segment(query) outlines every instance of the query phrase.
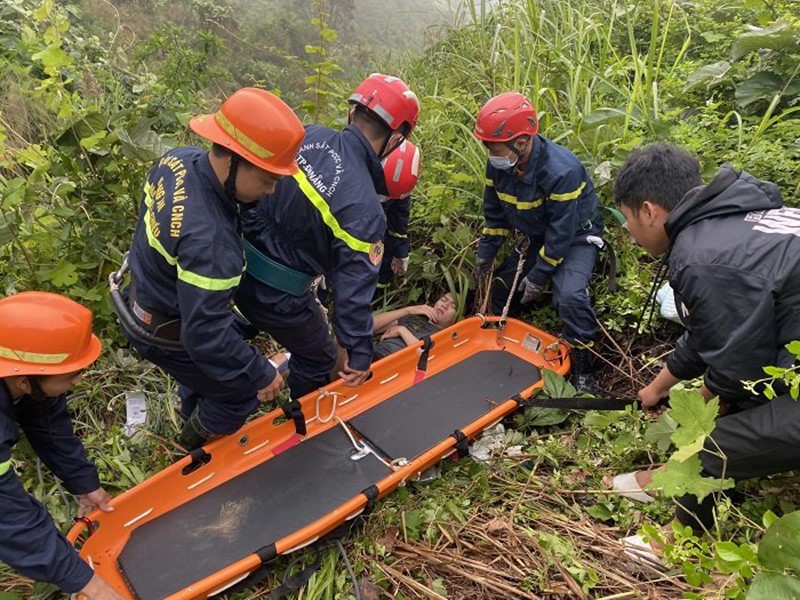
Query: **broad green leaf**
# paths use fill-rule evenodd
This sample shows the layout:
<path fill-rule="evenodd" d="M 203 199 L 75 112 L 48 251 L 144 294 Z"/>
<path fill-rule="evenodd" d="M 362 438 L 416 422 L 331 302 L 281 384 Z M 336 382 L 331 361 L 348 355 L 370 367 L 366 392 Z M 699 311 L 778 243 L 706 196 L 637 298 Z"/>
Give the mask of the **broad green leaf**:
<path fill-rule="evenodd" d="M 671 438 L 678 449 L 672 457 L 676 460 L 682 461 L 702 450 L 704 441 L 714 429 L 716 417 L 718 412 L 718 400 L 715 398 L 707 402 L 697 390 L 688 390 L 678 389 L 672 391 L 670 395 L 670 407 L 669 414 L 676 422 L 678 426 Z"/>
<path fill-rule="evenodd" d="M 782 91 L 785 85 L 783 80 L 774 73 L 767 71 L 761 71 L 743 82 L 736 87 L 735 94 L 736 101 L 739 106 L 744 107 L 761 100 L 770 101 L 774 96 Z"/>
<path fill-rule="evenodd" d="M 543 390 L 546 396 L 555 398 L 562 397 L 574 397 L 576 392 L 574 386 L 565 379 L 553 371 L 547 369 L 543 369 L 544 386 Z"/>
<path fill-rule="evenodd" d="M 644 436 L 647 441 L 657 446 L 660 451 L 664 452 L 668 450 L 672 443 L 671 439 L 673 434 L 676 430 L 677 424 L 674 419 L 670 416 L 669 412 L 665 412 L 660 415 L 658 419 L 650 424 L 645 432 Z"/>
<path fill-rule="evenodd" d="M 584 117 L 582 123 L 584 129 L 590 129 L 602 125 L 625 119 L 625 111 L 620 109 L 610 108 L 601 108 L 595 110 Z"/>
<path fill-rule="evenodd" d="M 619 421 L 623 418 L 624 413 L 617 411 L 588 411 L 584 417 L 583 422 L 584 427 L 590 427 L 598 429 L 605 429 L 610 425 Z"/>
<path fill-rule="evenodd" d="M 620 226 L 625 226 L 626 220 L 624 216 L 621 211 L 613 207 L 607 206 L 603 206 L 602 208 L 609 212 L 613 216 Z"/>
<path fill-rule="evenodd" d="M 786 345 L 787 350 L 794 355 L 800 359 L 800 341 L 793 341 Z"/>
<path fill-rule="evenodd" d="M 766 530 L 780 518 L 771 510 L 767 510 L 762 517 L 762 524 Z"/>
<path fill-rule="evenodd" d="M 782 50 L 790 50 L 797 46 L 800 34 L 783 20 L 779 20 L 767 28 L 760 28 L 754 27 L 749 31 L 742 33 L 731 46 L 731 60 L 735 62 L 748 53 L 761 49 Z"/>
<path fill-rule="evenodd" d="M 705 65 L 695 70 L 689 75 L 683 88 L 683 91 L 688 91 L 702 85 L 712 86 L 723 81 L 725 77 L 731 68 L 731 64 L 727 61 L 721 61 Z"/>
<path fill-rule="evenodd" d="M 35 54 L 30 57 L 34 60 L 40 61 L 46 69 L 63 67 L 72 64 L 73 58 L 62 50 L 58 44 L 51 44 L 44 50 Z"/>
<path fill-rule="evenodd" d="M 746 600 L 766 600 L 789 599 L 800 598 L 800 579 L 774 573 L 759 573 L 754 579 L 752 584 L 746 596 Z"/>
<path fill-rule="evenodd" d="M 524 423 L 528 426 L 548 426 L 560 424 L 567 420 L 569 414 L 569 410 L 551 408 L 533 407 L 528 407 L 524 413 Z"/>
<path fill-rule="evenodd" d="M 720 480 L 701 476 L 702 466 L 698 456 L 694 455 L 681 462 L 671 460 L 666 463 L 665 468 L 654 473 L 652 483 L 649 488 L 658 489 L 667 497 L 676 497 L 688 494 L 694 494 L 701 500 L 711 493 L 734 487 L 734 481 L 730 479 Z"/>
<path fill-rule="evenodd" d="M 759 546 L 758 555 L 759 560 L 765 568 L 780 571 L 791 569 L 800 576 L 800 526 L 800 510 L 784 516 L 770 526 L 766 532 Z"/>
<path fill-rule="evenodd" d="M 738 563 L 753 559 L 753 552 L 745 545 L 741 546 L 729 541 L 715 543 L 715 553 L 721 560 L 730 563 Z"/>
<path fill-rule="evenodd" d="M 54 286 L 61 288 L 67 287 L 76 283 L 78 279 L 78 273 L 75 265 L 65 261 L 61 261 L 56 267 L 49 272 L 46 276 Z"/>
<path fill-rule="evenodd" d="M 608 521 L 613 518 L 613 514 L 609 507 L 604 503 L 598 503 L 585 509 L 587 513 L 591 516 L 601 521 Z"/>

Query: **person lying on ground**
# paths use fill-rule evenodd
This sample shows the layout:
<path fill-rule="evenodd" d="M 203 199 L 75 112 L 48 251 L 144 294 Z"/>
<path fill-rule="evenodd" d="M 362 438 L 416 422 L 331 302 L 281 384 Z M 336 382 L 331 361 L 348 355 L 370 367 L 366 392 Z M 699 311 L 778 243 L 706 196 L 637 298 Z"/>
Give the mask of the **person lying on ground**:
<path fill-rule="evenodd" d="M 455 322 L 457 311 L 455 299 L 451 293 L 446 293 L 438 299 L 434 306 L 424 305 L 414 305 L 373 315 L 374 332 L 381 335 L 381 339 L 375 346 L 372 360 L 378 360 L 415 343 L 420 339 L 451 325 Z"/>

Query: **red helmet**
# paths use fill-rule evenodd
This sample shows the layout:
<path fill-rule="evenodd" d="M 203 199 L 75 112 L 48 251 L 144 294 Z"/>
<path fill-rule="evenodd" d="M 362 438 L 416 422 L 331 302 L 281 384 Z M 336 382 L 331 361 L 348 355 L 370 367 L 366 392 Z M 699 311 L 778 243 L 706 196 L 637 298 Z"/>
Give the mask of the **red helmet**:
<path fill-rule="evenodd" d="M 60 295 L 46 292 L 33 291 L 16 294 L 0 300 L 0 364 L 0 378 L 13 376 L 36 375 L 46 376 L 69 374 L 85 368 L 95 361 L 101 350 L 100 340 L 92 333 L 92 314 L 90 310 L 70 299 Z"/>
<path fill-rule="evenodd" d="M 383 165 L 389 199 L 400 199 L 411 193 L 417 184 L 419 174 L 420 158 L 419 149 L 412 143 L 404 140 L 401 145 L 383 160 Z"/>
<path fill-rule="evenodd" d="M 360 105 L 370 110 L 392 130 L 400 130 L 407 137 L 415 127 L 419 116 L 420 106 L 417 97 L 404 81 L 396 77 L 376 73 L 371 75 L 361 82 L 348 100 L 349 103 Z"/>
<path fill-rule="evenodd" d="M 298 169 L 295 158 L 305 134 L 302 124 L 291 108 L 276 96 L 265 90 L 254 88 L 242 88 L 227 98 L 215 114 L 195 117 L 189 123 L 191 129 L 200 136 L 227 148 L 257 167 L 276 175 L 293 175 Z"/>
<path fill-rule="evenodd" d="M 477 117 L 474 132 L 476 138 L 485 142 L 506 142 L 523 135 L 535 135 L 538 131 L 538 120 L 536 112 L 530 101 L 523 95 L 517 92 L 505 92 L 489 100 L 480 110 Z"/>

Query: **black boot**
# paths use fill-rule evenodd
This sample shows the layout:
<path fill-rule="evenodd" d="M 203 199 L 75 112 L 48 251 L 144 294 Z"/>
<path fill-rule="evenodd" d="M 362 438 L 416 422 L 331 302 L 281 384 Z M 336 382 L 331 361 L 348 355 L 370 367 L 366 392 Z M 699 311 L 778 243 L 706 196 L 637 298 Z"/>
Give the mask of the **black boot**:
<path fill-rule="evenodd" d="M 177 442 L 188 452 L 200 447 L 222 435 L 208 431 L 200 422 L 197 409 L 195 409 L 191 416 L 185 422 Z"/>
<path fill-rule="evenodd" d="M 570 355 L 571 359 L 572 373 L 570 380 L 576 391 L 576 396 L 586 396 L 584 395 L 596 396 L 596 387 L 594 375 L 594 356 L 591 350 L 587 348 L 576 348 L 572 349 Z"/>

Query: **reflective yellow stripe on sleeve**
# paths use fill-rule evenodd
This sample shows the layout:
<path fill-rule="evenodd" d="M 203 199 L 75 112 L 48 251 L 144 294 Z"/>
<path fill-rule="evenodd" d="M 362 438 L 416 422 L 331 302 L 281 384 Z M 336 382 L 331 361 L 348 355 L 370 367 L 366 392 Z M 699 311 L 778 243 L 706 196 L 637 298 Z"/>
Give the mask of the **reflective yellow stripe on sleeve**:
<path fill-rule="evenodd" d="M 573 200 L 579 197 L 586 185 L 585 180 L 577 189 L 571 192 L 559 194 L 551 194 L 550 199 L 554 201 L 566 201 Z"/>
<path fill-rule="evenodd" d="M 307 179 L 305 175 L 301 170 L 292 175 L 303 193 L 317 210 L 320 214 L 324 222 L 331 230 L 333 235 L 345 243 L 348 247 L 357 252 L 370 253 L 371 244 L 356 238 L 343 229 L 332 213 L 329 206 Z"/>
<path fill-rule="evenodd" d="M 494 187 L 494 183 L 492 179 L 486 178 L 485 181 L 485 185 L 488 187 Z"/>
<path fill-rule="evenodd" d="M 502 228 L 494 228 L 484 227 L 482 230 L 482 235 L 502 236 L 504 237 L 510 235 L 510 230 Z"/>
<path fill-rule="evenodd" d="M 553 266 L 558 266 L 563 260 L 563 258 L 557 259 L 551 258 L 545 254 L 545 249 L 543 245 L 539 251 L 539 255 L 549 264 Z"/>
<path fill-rule="evenodd" d="M 144 187 L 146 212 L 144 218 L 146 234 L 149 245 L 165 259 L 167 263 L 176 268 L 178 279 L 202 289 L 213 291 L 223 291 L 236 287 L 241 279 L 241 275 L 225 279 L 207 277 L 182 268 L 178 263 L 177 258 L 169 254 L 158 239 L 152 229 L 152 223 L 155 219 L 152 211 L 153 201 L 151 193 L 151 187 L 148 182 Z"/>
<path fill-rule="evenodd" d="M 0 476 L 4 475 L 8 472 L 11 467 L 11 461 L 10 459 L 6 461 L 1 463 L 0 464 Z"/>
<path fill-rule="evenodd" d="M 505 202 L 513 205 L 520 210 L 526 210 L 536 208 L 542 205 L 543 201 L 541 198 L 533 201 L 521 201 L 516 197 L 510 194 L 497 192 L 498 197 Z"/>

